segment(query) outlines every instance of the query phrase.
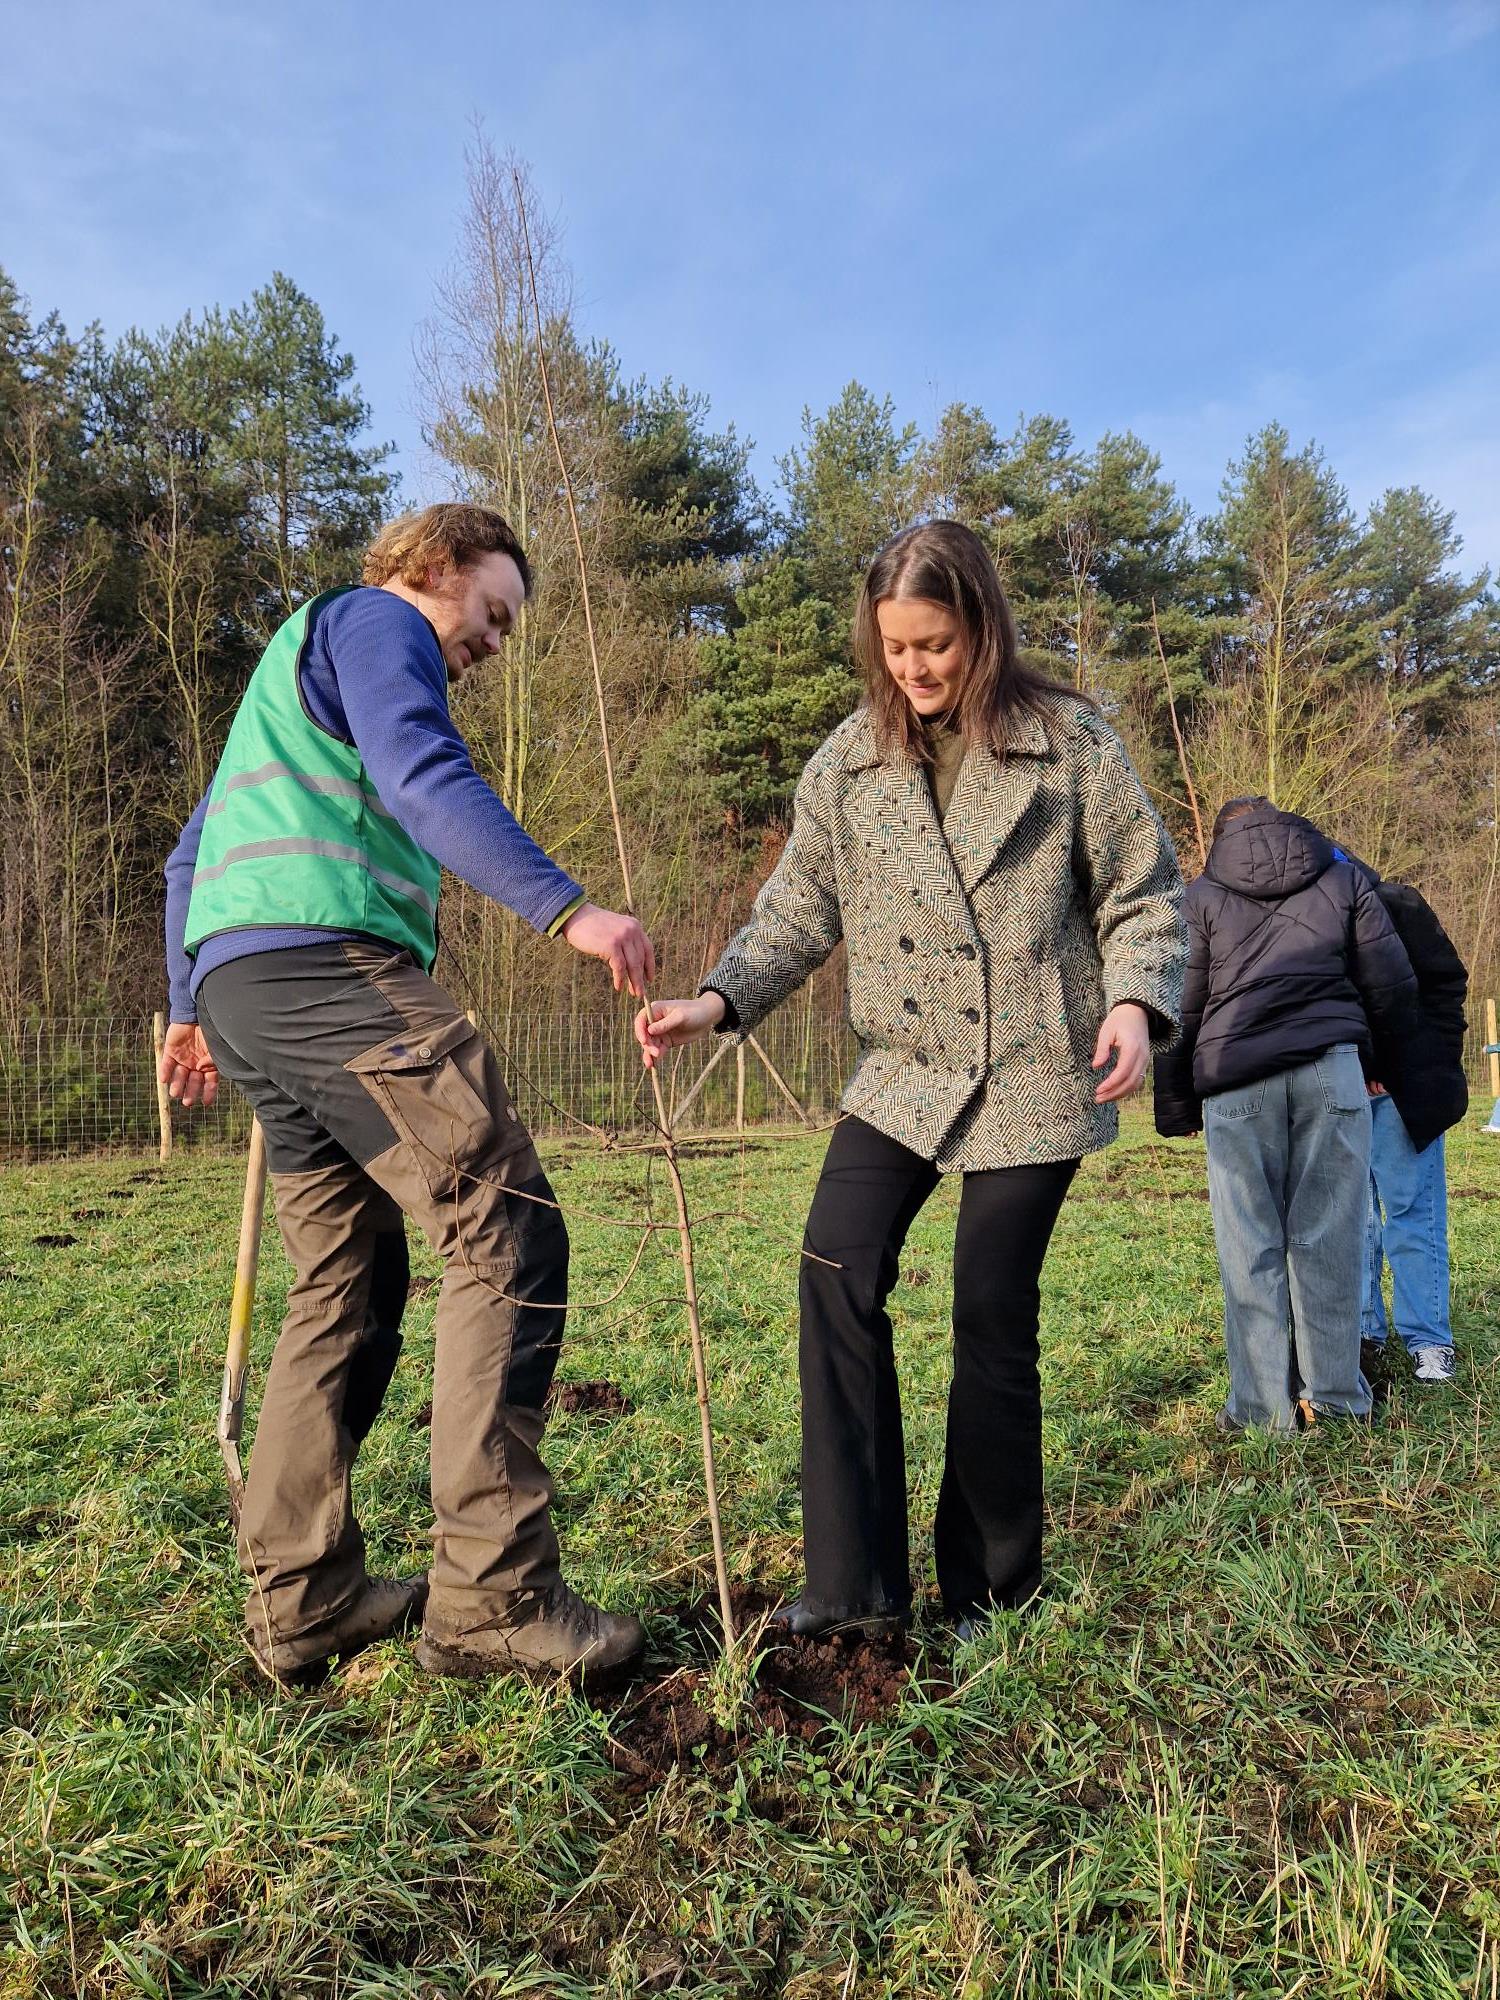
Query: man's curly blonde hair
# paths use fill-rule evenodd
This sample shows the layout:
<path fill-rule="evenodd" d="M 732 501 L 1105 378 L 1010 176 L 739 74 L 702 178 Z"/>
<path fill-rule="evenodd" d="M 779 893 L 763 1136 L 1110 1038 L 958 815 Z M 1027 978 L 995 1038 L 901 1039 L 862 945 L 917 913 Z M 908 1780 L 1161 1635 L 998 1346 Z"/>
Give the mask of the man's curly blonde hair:
<path fill-rule="evenodd" d="M 362 572 L 364 584 L 378 586 L 397 580 L 414 589 L 426 588 L 432 567 L 462 571 L 488 552 L 501 551 L 516 562 L 527 598 L 533 590 L 530 568 L 520 542 L 504 517 L 492 509 L 460 503 L 439 503 L 391 521 L 381 531 L 365 555 Z"/>

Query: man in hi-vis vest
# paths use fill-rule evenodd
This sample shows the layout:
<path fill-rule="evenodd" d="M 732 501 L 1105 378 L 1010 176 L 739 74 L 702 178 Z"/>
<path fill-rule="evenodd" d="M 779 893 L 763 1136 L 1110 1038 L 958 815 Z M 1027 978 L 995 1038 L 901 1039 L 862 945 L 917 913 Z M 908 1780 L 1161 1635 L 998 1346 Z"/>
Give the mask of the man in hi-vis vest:
<path fill-rule="evenodd" d="M 608 963 L 616 988 L 641 993 L 655 972 L 651 943 L 634 918 L 602 910 L 535 844 L 476 770 L 449 714 L 448 685 L 501 649 L 531 588 L 525 553 L 503 517 L 483 508 L 441 504 L 391 524 L 368 551 L 363 586 L 330 591 L 298 609 L 273 636 L 245 690 L 213 781 L 166 866 L 171 1015 L 161 1074 L 182 1103 L 211 1102 L 221 1075 L 242 1088 L 264 1129 L 280 1230 L 296 1274 L 264 1393 L 245 1492 L 239 1556 L 250 1581 L 246 1637 L 259 1664 L 283 1685 L 315 1684 L 329 1663 L 423 1618 L 417 1658 L 435 1673 L 601 1674 L 624 1667 L 642 1648 L 640 1622 L 589 1605 L 563 1582 L 540 1443 L 567 1302 L 568 1233 L 486 1042 L 430 974 L 436 954 L 440 863 L 550 936 Z M 379 1409 L 397 1358 L 408 1270 L 402 1211 L 416 1220 L 445 1262 L 437 1315 L 431 1431 L 433 1557 L 428 1578 L 370 1579 L 349 1485 L 352 1462 Z"/>

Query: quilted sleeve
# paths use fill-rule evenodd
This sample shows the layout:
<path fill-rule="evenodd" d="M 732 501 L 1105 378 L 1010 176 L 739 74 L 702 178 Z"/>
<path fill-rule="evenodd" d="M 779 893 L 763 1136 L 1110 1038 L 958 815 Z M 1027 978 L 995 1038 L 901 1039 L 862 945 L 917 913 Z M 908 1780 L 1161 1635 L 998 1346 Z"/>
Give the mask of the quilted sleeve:
<path fill-rule="evenodd" d="M 1363 876 L 1355 876 L 1353 895 L 1351 973 L 1370 1027 L 1375 1077 L 1387 1085 L 1401 1077 L 1419 1028 L 1417 979 L 1406 951 L 1377 892 Z"/>
<path fill-rule="evenodd" d="M 1200 892 L 1187 896 L 1188 951 L 1180 1032 L 1170 1046 L 1158 1052 L 1153 1067 L 1155 1126 L 1163 1137 L 1182 1137 L 1198 1132 L 1202 1126 L 1202 1105 L 1194 1084 L 1193 1064 L 1196 1042 L 1208 998 L 1209 941 Z"/>

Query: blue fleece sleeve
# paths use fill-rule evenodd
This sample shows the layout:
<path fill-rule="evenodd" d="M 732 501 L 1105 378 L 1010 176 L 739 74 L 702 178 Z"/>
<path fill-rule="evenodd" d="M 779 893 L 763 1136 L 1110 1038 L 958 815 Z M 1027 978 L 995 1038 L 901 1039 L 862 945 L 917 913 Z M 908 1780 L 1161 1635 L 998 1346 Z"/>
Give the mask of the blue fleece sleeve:
<path fill-rule="evenodd" d="M 195 1023 L 198 1015 L 190 987 L 193 963 L 185 948 L 185 933 L 193 878 L 209 795 L 205 793 L 187 822 L 166 865 L 165 942 L 169 992 L 169 1019 L 175 1023 Z"/>
<path fill-rule="evenodd" d="M 337 686 L 336 704 L 384 805 L 408 834 L 449 870 L 544 933 L 584 893 L 580 885 L 542 850 L 477 771 L 448 711 L 446 668 L 432 627 L 415 608 L 388 591 L 364 587 L 334 599 L 325 609 L 304 676 L 305 700 L 325 726 L 337 726 L 337 712 L 324 715 L 312 684 L 319 650 L 330 661 Z"/>

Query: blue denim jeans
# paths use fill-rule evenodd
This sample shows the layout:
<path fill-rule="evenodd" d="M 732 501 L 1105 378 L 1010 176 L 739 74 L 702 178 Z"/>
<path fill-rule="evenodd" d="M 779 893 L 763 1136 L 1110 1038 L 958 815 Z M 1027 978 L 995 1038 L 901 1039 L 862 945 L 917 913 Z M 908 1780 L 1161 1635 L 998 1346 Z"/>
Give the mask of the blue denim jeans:
<path fill-rule="evenodd" d="M 1223 1288 L 1230 1385 L 1225 1413 L 1231 1425 L 1293 1430 L 1299 1399 L 1328 1415 L 1365 1417 L 1372 1406 L 1371 1391 L 1359 1368 L 1360 1319 L 1366 1275 L 1371 1113 L 1358 1053 L 1353 1044 L 1338 1044 L 1310 1063 L 1204 1099 L 1210 1199 Z"/>
<path fill-rule="evenodd" d="M 1414 1149 L 1396 1107 L 1388 1096 L 1372 1100 L 1371 1193 L 1368 1239 L 1368 1271 L 1361 1337 L 1379 1343 L 1386 1339 L 1386 1319 L 1381 1290 L 1382 1262 L 1389 1262 L 1392 1274 L 1392 1318 L 1397 1333 L 1412 1353 L 1424 1346 L 1452 1347 L 1449 1298 L 1450 1284 L 1444 1139 L 1440 1136 L 1419 1153 Z"/>

